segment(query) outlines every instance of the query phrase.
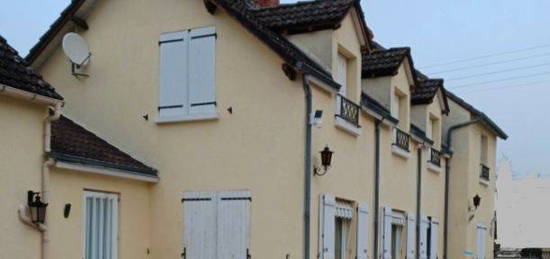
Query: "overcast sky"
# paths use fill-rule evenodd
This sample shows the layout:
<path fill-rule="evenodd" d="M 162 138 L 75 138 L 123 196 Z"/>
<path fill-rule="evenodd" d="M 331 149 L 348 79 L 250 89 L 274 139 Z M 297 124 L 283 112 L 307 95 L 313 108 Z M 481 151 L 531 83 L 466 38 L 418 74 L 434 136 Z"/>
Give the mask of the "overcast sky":
<path fill-rule="evenodd" d="M 550 34 L 548 30 L 550 23 L 550 1 L 544 0 L 407 0 L 363 0 L 363 5 L 369 27 L 373 30 L 376 40 L 387 47 L 410 46 L 416 67 L 432 77 L 442 77 L 446 79 L 446 87 L 461 96 L 494 119 L 511 136 L 507 142 L 499 142 L 499 156 L 505 155 L 511 159 L 514 165 L 514 172 L 525 173 L 550 174 L 550 160 L 547 156 L 550 151 L 550 58 Z M 28 51 L 69 2 L 69 0 L 0 0 L 0 17 L 0 33 L 24 56 Z M 296 1 L 282 0 L 283 4 Z"/>

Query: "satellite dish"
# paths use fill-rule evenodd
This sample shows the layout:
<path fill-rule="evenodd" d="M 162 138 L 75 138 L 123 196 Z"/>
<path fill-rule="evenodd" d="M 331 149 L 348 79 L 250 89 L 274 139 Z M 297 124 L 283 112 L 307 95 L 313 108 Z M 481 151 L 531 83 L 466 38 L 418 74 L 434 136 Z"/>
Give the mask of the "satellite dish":
<path fill-rule="evenodd" d="M 63 50 L 65 54 L 69 59 L 70 61 L 78 66 L 82 66 L 86 65 L 89 59 L 91 54 L 88 46 L 85 40 L 81 36 L 73 32 L 71 32 L 66 34 L 63 38 L 62 45 Z"/>

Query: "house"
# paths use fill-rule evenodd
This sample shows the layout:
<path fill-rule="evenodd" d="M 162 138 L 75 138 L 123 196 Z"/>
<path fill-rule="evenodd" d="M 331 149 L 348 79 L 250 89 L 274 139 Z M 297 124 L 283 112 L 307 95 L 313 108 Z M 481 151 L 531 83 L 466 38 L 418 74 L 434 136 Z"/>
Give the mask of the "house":
<path fill-rule="evenodd" d="M 472 242 L 477 225 L 489 226 L 494 207 L 483 198 L 494 188 L 494 180 L 479 187 L 480 172 L 471 172 L 480 157 L 468 156 L 482 153 L 475 136 L 486 135 L 486 167 L 494 168 L 496 137 L 507 137 L 487 116 L 445 90 L 443 80 L 427 78 L 415 69 L 410 48 L 384 48 L 374 41 L 358 0 L 322 0 L 283 5 L 274 0 L 201 0 L 152 2 L 73 0 L 26 57 L 26 61 L 65 97 L 62 116 L 52 124 L 51 150 L 44 150 L 51 165 L 47 228 L 43 256 L 54 258 L 95 258 L 107 252 L 106 258 L 340 258 L 462 258 L 465 250 L 475 250 L 477 258 L 491 258 L 491 235 L 480 236 L 483 242 Z M 91 46 L 90 63 L 78 69 L 84 76 L 71 74 L 71 66 L 60 47 L 64 34 L 75 31 Z M 464 223 L 460 217 L 473 193 L 483 196 L 472 220 Z M 452 147 L 446 139 L 454 131 Z M 467 180 L 467 194 L 459 185 Z M 100 209 L 114 201 L 115 207 Z M 64 216 L 68 203 L 72 212 Z"/>
<path fill-rule="evenodd" d="M 0 76 L 2 115 L 3 144 L 2 153 L 4 158 L 1 163 L 2 173 L 0 193 L 3 198 L 0 202 L 0 217 L 3 221 L 2 228 L 5 233 L 0 240 L 4 244 L 1 257 L 12 258 L 81 258 L 98 258 L 92 251 L 80 249 L 84 243 L 97 244 L 102 239 L 120 240 L 117 245 L 106 244 L 102 253 L 115 255 L 119 246 L 121 257 L 136 257 L 134 249 L 148 249 L 147 239 L 139 236 L 150 231 L 148 210 L 136 212 L 149 203 L 149 184 L 158 181 L 156 170 L 145 165 L 61 114 L 61 108 L 64 102 L 63 97 L 25 62 L 4 38 L 0 37 Z M 46 219 L 38 219 L 31 211 L 31 201 L 38 197 L 47 207 Z M 88 234 L 95 234 L 96 240 L 89 240 Z M 95 190 L 110 191 L 100 193 Z M 125 205 L 119 207 L 118 202 Z"/>

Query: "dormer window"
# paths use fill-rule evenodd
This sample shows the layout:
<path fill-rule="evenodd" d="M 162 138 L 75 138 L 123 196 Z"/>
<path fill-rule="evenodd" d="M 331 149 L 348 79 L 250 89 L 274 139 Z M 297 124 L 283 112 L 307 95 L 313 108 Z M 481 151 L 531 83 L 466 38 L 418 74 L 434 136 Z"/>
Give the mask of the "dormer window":
<path fill-rule="evenodd" d="M 338 53 L 336 68 L 335 78 L 336 82 L 340 84 L 341 86 L 340 91 L 339 89 L 339 94 L 343 96 L 347 96 L 347 85 L 348 79 L 347 81 L 348 67 L 348 60 L 345 56 L 340 53 Z"/>
<path fill-rule="evenodd" d="M 440 119 L 435 116 L 431 114 L 430 113 L 428 122 L 426 126 L 426 136 L 433 141 L 434 141 L 434 146 L 439 146 L 440 142 Z"/>
<path fill-rule="evenodd" d="M 399 120 L 399 126 L 403 129 L 405 129 L 406 124 L 407 112 L 406 99 L 406 95 L 398 89 L 396 87 L 392 96 L 391 101 L 391 113 L 393 117 Z"/>

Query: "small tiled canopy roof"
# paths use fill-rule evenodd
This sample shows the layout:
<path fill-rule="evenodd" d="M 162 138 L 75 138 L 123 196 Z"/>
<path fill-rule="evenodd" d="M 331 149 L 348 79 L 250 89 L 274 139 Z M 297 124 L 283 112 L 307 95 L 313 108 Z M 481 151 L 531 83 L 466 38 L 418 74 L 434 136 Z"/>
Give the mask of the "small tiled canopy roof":
<path fill-rule="evenodd" d="M 432 103 L 433 99 L 437 93 L 437 91 L 443 87 L 444 79 L 428 79 L 424 80 L 418 81 L 417 86 L 411 89 L 411 100 L 412 104 L 427 104 Z"/>
<path fill-rule="evenodd" d="M 52 134 L 51 141 L 51 152 L 49 155 L 54 158 L 63 161 L 105 167 L 143 174 L 155 177 L 157 174 L 157 170 L 142 163 L 84 128 L 66 117 L 62 116 L 57 120 L 52 123 L 51 130 Z"/>
<path fill-rule="evenodd" d="M 285 31 L 289 33 L 295 33 L 319 30 L 337 28 L 350 9 L 354 6 L 355 0 L 316 0 L 318 1 L 301 2 L 293 4 L 282 4 L 277 6 L 257 9 L 254 13 L 258 20 L 273 30 L 278 32 Z"/>
<path fill-rule="evenodd" d="M 2 36 L 0 36 L 0 85 L 4 85 L 43 96 L 60 100 L 64 100 L 55 90 L 51 85 L 44 81 L 40 75 L 32 70 L 20 56 L 16 50 L 12 48 Z"/>
<path fill-rule="evenodd" d="M 362 63 L 362 78 L 369 78 L 385 76 L 392 76 L 396 74 L 399 67 L 405 58 L 409 57 L 409 62 L 412 62 L 410 55 L 410 48 L 406 47 L 398 47 L 400 48 L 380 49 L 376 49 L 370 53 L 363 52 Z"/>

